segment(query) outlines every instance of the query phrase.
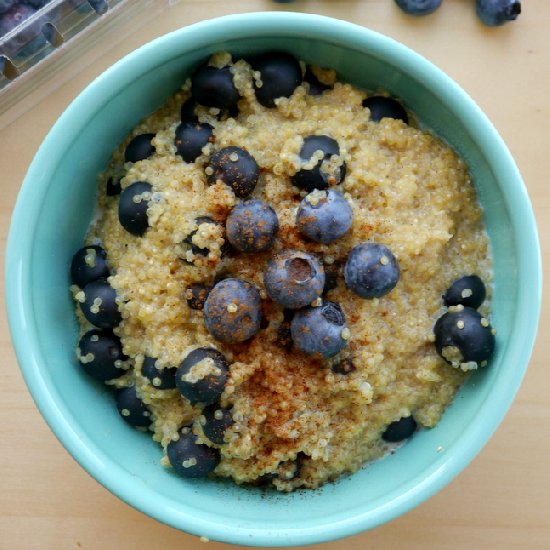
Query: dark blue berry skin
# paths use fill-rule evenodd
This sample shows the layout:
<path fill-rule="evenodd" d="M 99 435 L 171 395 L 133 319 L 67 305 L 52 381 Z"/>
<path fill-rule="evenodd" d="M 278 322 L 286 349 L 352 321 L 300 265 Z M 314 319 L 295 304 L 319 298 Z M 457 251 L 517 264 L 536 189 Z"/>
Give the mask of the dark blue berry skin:
<path fill-rule="evenodd" d="M 106 195 L 112 197 L 112 196 L 116 196 L 120 194 L 122 190 L 121 188 L 120 179 L 116 180 L 111 177 L 107 180 L 106 187 Z"/>
<path fill-rule="evenodd" d="M 202 347 L 192 351 L 187 355 L 178 368 L 176 374 L 176 385 L 182 395 L 189 400 L 191 404 L 200 403 L 207 405 L 214 403 L 218 400 L 224 389 L 227 380 L 228 372 L 228 365 L 224 355 L 214 348 Z M 188 381 L 186 378 L 192 368 L 205 359 L 211 359 L 219 371 L 219 373 L 210 373 L 196 381 Z"/>
<path fill-rule="evenodd" d="M 318 307 L 307 307 L 296 312 L 291 323 L 291 334 L 295 347 L 308 354 L 320 354 L 325 358 L 329 358 L 340 352 L 347 344 L 347 340 L 342 337 L 342 331 L 346 328 L 345 317 L 339 305 L 333 302 L 326 302 Z"/>
<path fill-rule="evenodd" d="M 123 352 L 119 338 L 109 331 L 102 331 L 94 329 L 83 335 L 79 342 L 78 346 L 80 357 L 79 361 L 82 367 L 87 374 L 99 381 L 102 382 L 118 378 L 127 372 L 125 370 L 116 366 L 115 362 L 128 360 Z M 86 357 L 89 353 L 93 355 L 93 360 L 88 362 Z"/>
<path fill-rule="evenodd" d="M 146 134 L 141 134 L 136 136 L 130 141 L 125 150 L 125 162 L 129 162 L 134 163 L 148 158 L 154 154 L 156 149 L 152 144 L 152 140 L 156 135 L 152 133 L 148 133 Z"/>
<path fill-rule="evenodd" d="M 218 450 L 203 444 L 197 444 L 195 435 L 191 432 L 189 427 L 181 429 L 179 441 L 171 441 L 167 447 L 167 453 L 170 463 L 178 475 L 185 478 L 204 478 L 216 468 L 220 461 L 220 455 Z M 183 463 L 188 463 L 186 468 Z"/>
<path fill-rule="evenodd" d="M 188 294 L 191 294 L 187 298 L 187 303 L 190 308 L 196 310 L 202 311 L 207 298 L 210 291 L 212 287 L 201 283 L 193 283 L 188 289 Z"/>
<path fill-rule="evenodd" d="M 396 285 L 400 276 L 400 271 L 398 263 L 391 251 L 384 245 L 366 242 L 354 247 L 350 252 L 344 268 L 344 276 L 347 287 L 361 297 L 367 299 L 381 297 L 390 292 Z"/>
<path fill-rule="evenodd" d="M 256 199 L 250 199 L 237 205 L 231 212 L 226 221 L 226 232 L 227 238 L 231 245 L 240 252 L 253 253 L 265 251 L 272 247 L 279 227 L 278 219 L 276 214 L 272 207 L 266 203 Z"/>
<path fill-rule="evenodd" d="M 296 225 L 300 232 L 308 238 L 316 242 L 327 244 L 336 240 L 343 236 L 350 228 L 352 224 L 352 210 L 345 198 L 337 191 L 330 189 L 323 192 L 325 196 L 320 198 L 316 193 L 308 195 L 301 201 L 296 218 Z"/>
<path fill-rule="evenodd" d="M 305 252 L 294 250 L 285 250 L 274 255 L 267 263 L 264 275 L 264 283 L 267 293 L 271 299 L 288 309 L 297 309 L 309 305 L 322 295 L 325 282 L 325 276 L 323 267 L 317 258 Z"/>
<path fill-rule="evenodd" d="M 17 0 L 0 0 L 0 14 L 3 14 L 9 11 L 17 2 Z"/>
<path fill-rule="evenodd" d="M 202 412 L 206 421 L 203 427 L 203 434 L 213 443 L 220 445 L 225 443 L 224 438 L 225 431 L 234 423 L 230 410 L 223 408 L 218 404 L 207 406 Z M 221 416 L 221 418 L 217 418 L 216 416 Z M 217 415 L 217 411 L 220 411 Z"/>
<path fill-rule="evenodd" d="M 198 122 L 198 118 L 195 112 L 196 101 L 192 98 L 189 98 L 182 104 L 180 114 L 181 122 L 187 122 L 196 123 Z"/>
<path fill-rule="evenodd" d="M 89 283 L 101 278 L 106 278 L 111 274 L 107 262 L 107 256 L 106 252 L 101 246 L 95 245 L 90 245 L 79 249 L 73 256 L 70 269 L 72 282 L 82 288 L 83 288 Z M 89 263 L 85 262 L 87 257 Z"/>
<path fill-rule="evenodd" d="M 139 195 L 152 194 L 152 185 L 144 181 L 138 181 L 125 188 L 120 195 L 118 213 L 119 217 L 119 221 L 126 231 L 136 236 L 142 236 L 146 231 L 148 227 L 148 218 L 147 211 L 149 203 L 147 196 L 143 197 L 141 201 L 136 203 L 133 198 Z"/>
<path fill-rule="evenodd" d="M 8 33 L 17 27 L 26 20 L 36 13 L 37 10 L 24 4 L 15 3 L 12 7 L 0 15 L 0 37 Z M 34 30 L 30 33 L 24 33 L 30 35 L 27 37 L 22 37 L 21 46 L 23 46 L 27 38 L 31 39 L 36 37 L 40 30 Z"/>
<path fill-rule="evenodd" d="M 338 281 L 342 274 L 342 268 L 343 266 L 341 261 L 337 260 L 330 264 L 323 262 L 323 266 L 325 274 L 325 282 L 323 290 L 323 294 L 325 294 L 329 291 L 335 289 L 338 285 Z"/>
<path fill-rule="evenodd" d="M 261 87 L 255 86 L 256 97 L 259 103 L 264 106 L 270 108 L 275 106 L 274 100 L 281 97 L 290 97 L 296 88 L 302 81 L 302 74 L 299 62 L 292 56 L 283 52 L 271 52 L 259 56 L 253 59 L 251 64 L 254 70 L 260 72 L 262 85 Z"/>
<path fill-rule="evenodd" d="M 314 96 L 322 95 L 323 92 L 329 89 L 332 89 L 332 87 L 328 85 L 321 82 L 309 68 L 307 68 L 304 76 L 304 80 L 308 85 L 308 94 Z"/>
<path fill-rule="evenodd" d="M 490 324 L 475 310 L 465 306 L 461 311 L 447 312 L 437 320 L 434 327 L 435 345 L 438 354 L 455 367 L 459 367 L 461 363 L 476 362 L 479 366 L 482 361 L 486 361 L 492 356 L 495 346 L 495 338 Z M 446 348 L 454 348 L 458 349 L 461 357 L 456 357 L 454 353 L 450 355 Z"/>
<path fill-rule="evenodd" d="M 204 307 L 204 319 L 206 327 L 212 336 L 220 341 L 233 344 L 246 341 L 253 337 L 260 330 L 261 316 L 261 305 L 259 292 L 254 285 L 241 279 L 229 278 L 218 282 L 209 294 Z"/>
<path fill-rule="evenodd" d="M 228 108 L 235 106 L 240 97 L 238 92 L 233 83 L 233 75 L 229 67 L 217 68 L 212 66 L 204 65 L 197 70 L 192 77 L 192 84 L 191 93 L 194 100 L 198 103 L 207 107 Z"/>
<path fill-rule="evenodd" d="M 156 358 L 149 357 L 145 356 L 142 366 L 142 374 L 147 377 L 153 387 L 160 389 L 171 389 L 176 387 L 176 380 L 175 378 L 177 369 L 175 368 L 166 367 L 162 369 L 158 369 L 156 366 Z"/>
<path fill-rule="evenodd" d="M 187 121 L 180 124 L 175 131 L 175 145 L 177 150 L 177 154 L 181 156 L 185 162 L 192 163 L 202 154 L 202 148 L 206 146 L 209 142 L 213 141 L 213 128 L 210 124 Z"/>
<path fill-rule="evenodd" d="M 370 120 L 374 122 L 378 122 L 384 118 L 391 118 L 401 120 L 408 125 L 408 114 L 402 105 L 396 100 L 392 98 L 381 96 L 372 96 L 363 100 L 362 105 L 370 109 Z"/>
<path fill-rule="evenodd" d="M 232 189 L 237 197 L 244 198 L 248 196 L 254 189 L 258 180 L 260 172 L 259 166 L 253 156 L 242 148 L 234 146 L 228 146 L 214 153 L 209 160 L 209 166 L 214 172 L 208 176 L 209 183 L 214 184 L 218 180 L 222 181 Z M 238 159 L 232 161 L 232 157 Z"/>
<path fill-rule="evenodd" d="M 116 394 L 116 406 L 119 413 L 123 420 L 129 424 L 136 427 L 148 427 L 151 423 L 151 417 L 149 409 L 137 395 L 135 386 L 131 386 L 118 390 Z"/>
<path fill-rule="evenodd" d="M 325 135 L 312 135 L 305 138 L 300 153 L 300 158 L 304 161 L 309 161 L 315 152 L 321 150 L 324 154 L 324 156 L 313 169 L 302 169 L 292 176 L 292 183 L 299 188 L 309 192 L 315 189 L 322 190 L 326 189 L 331 185 L 335 185 L 340 183 L 344 180 L 346 171 L 345 163 L 340 166 L 333 174 L 327 174 L 321 169 L 324 160 L 329 160 L 332 155 L 339 155 L 340 149 L 337 141 L 330 137 Z"/>
<path fill-rule="evenodd" d="M 410 15 L 420 16 L 425 15 L 432 13 L 440 7 L 442 0 L 395 0 L 395 2 L 400 9 L 406 13 Z"/>
<path fill-rule="evenodd" d="M 106 279 L 99 279 L 89 283 L 83 289 L 85 297 L 85 302 L 80 304 L 81 310 L 88 321 L 99 328 L 107 329 L 117 327 L 121 320 L 121 316 L 117 304 L 115 300 L 117 296 L 116 292 L 109 284 Z M 99 311 L 97 312 L 92 311 L 95 300 L 100 300 Z"/>
<path fill-rule="evenodd" d="M 521 2 L 516 0 L 476 0 L 476 11 L 479 18 L 486 26 L 499 26 L 505 24 L 506 22 L 515 20 L 521 13 Z"/>
<path fill-rule="evenodd" d="M 443 295 L 443 300 L 446 306 L 451 306 L 462 305 L 476 309 L 484 302 L 486 295 L 486 289 L 482 280 L 476 275 L 471 275 L 456 279 Z"/>
<path fill-rule="evenodd" d="M 400 419 L 389 424 L 382 435 L 382 439 L 388 442 L 398 442 L 411 437 L 416 430 L 417 424 L 412 416 L 408 416 Z"/>

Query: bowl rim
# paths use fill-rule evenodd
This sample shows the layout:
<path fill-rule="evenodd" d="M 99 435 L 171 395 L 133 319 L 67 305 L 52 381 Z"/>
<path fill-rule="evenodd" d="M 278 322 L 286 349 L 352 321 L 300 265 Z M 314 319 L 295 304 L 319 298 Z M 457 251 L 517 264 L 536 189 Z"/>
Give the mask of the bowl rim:
<path fill-rule="evenodd" d="M 12 218 L 7 245 L 5 277 L 8 318 L 12 339 L 20 367 L 35 402 L 53 432 L 73 457 L 103 486 L 133 507 L 165 523 L 189 533 L 205 536 L 209 539 L 245 545 L 286 546 L 319 543 L 350 535 L 375 527 L 400 515 L 427 499 L 451 481 L 474 457 L 489 439 L 510 406 L 523 378 L 535 338 L 541 303 L 542 273 L 539 241 L 533 211 L 519 172 L 506 146 L 494 127 L 474 101 L 447 75 L 419 54 L 393 39 L 359 25 L 325 16 L 288 12 L 257 12 L 224 16 L 199 22 L 159 37 L 127 55 L 101 74 L 76 97 L 48 133 L 32 162 L 18 196 Z M 29 342 L 36 341 L 37 326 L 28 294 L 33 232 L 43 198 L 49 187 L 48 178 L 44 176 L 44 167 L 56 161 L 48 158 L 52 142 L 59 151 L 66 148 L 84 120 L 90 117 L 112 96 L 114 88 L 121 89 L 155 64 L 161 50 L 165 61 L 178 54 L 205 32 L 220 39 L 252 37 L 261 33 L 272 36 L 305 36 L 369 52 L 399 66 L 406 66 L 409 74 L 425 83 L 440 97 L 449 96 L 458 105 L 455 110 L 478 137 L 478 143 L 486 158 L 499 159 L 489 163 L 506 194 L 514 227 L 514 237 L 523 244 L 518 249 L 518 264 L 532 266 L 524 278 L 529 277 L 529 284 L 519 284 L 518 300 L 521 323 L 516 323 L 512 341 L 518 343 L 510 352 L 509 360 L 515 361 L 518 367 L 501 385 L 503 392 L 497 397 L 492 393 L 491 414 L 473 427 L 470 438 L 418 478 L 405 486 L 398 496 L 375 510 L 357 514 L 342 521 L 326 521 L 322 524 L 300 529 L 290 528 L 254 529 L 225 524 L 187 514 L 165 501 L 162 509 L 158 507 L 158 497 L 149 499 L 127 482 L 129 474 L 105 457 L 90 450 L 94 445 L 71 419 L 65 415 L 63 403 L 56 402 L 55 392 L 42 372 L 40 355 Z M 109 79 L 116 75 L 117 85 L 113 86 Z"/>

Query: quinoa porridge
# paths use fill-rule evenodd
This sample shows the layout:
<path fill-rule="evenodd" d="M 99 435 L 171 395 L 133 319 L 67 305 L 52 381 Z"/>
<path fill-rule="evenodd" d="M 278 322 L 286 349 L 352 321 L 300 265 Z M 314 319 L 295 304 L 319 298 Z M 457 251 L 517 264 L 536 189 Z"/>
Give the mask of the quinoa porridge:
<path fill-rule="evenodd" d="M 217 53 L 153 114 L 145 118 L 117 149 L 98 184 L 98 214 L 72 264 L 73 292 L 82 335 L 76 352 L 83 370 L 117 390 L 116 404 L 123 419 L 150 432 L 165 451 L 162 464 L 187 477 L 213 475 L 289 491 L 299 488 L 314 488 L 383 455 L 419 429 L 435 427 L 470 370 L 486 364 L 494 345 L 494 332 L 488 321 L 491 260 L 480 207 L 466 165 L 449 146 L 416 123 L 397 101 L 336 80 L 334 71 L 309 67 L 277 52 L 245 60 Z"/>

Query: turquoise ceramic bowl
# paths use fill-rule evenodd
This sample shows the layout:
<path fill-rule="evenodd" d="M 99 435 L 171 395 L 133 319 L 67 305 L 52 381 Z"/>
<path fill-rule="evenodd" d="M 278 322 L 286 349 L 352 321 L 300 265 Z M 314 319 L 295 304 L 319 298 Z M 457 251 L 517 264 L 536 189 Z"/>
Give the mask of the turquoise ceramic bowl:
<path fill-rule="evenodd" d="M 504 143 L 480 109 L 450 78 L 417 54 L 390 39 L 353 24 L 314 15 L 282 13 L 261 13 L 226 17 L 196 24 L 155 40 L 117 63 L 82 92 L 53 127 L 32 163 L 18 199 L 9 236 L 6 279 L 10 327 L 19 362 L 31 392 L 42 414 L 65 447 L 92 476 L 123 500 L 154 518 L 190 533 L 222 541 L 250 545 L 287 546 L 321 542 L 357 533 L 391 520 L 427 499 L 457 475 L 485 444 L 502 419 L 520 385 L 534 341 L 540 305 L 541 271 L 538 240 L 533 214 L 521 177 Z M 336 68 L 341 79 L 366 88 L 384 88 L 404 100 L 423 122 L 454 146 L 470 164 L 484 210 L 495 259 L 495 281 L 493 323 L 498 329 L 498 348 L 491 366 L 472 376 L 436 428 L 418 433 L 399 452 L 319 490 L 289 494 L 270 494 L 220 481 L 181 479 L 159 465 L 162 450 L 147 436 L 126 426 L 118 417 L 110 393 L 83 374 L 74 357 L 77 328 L 69 292 L 68 268 L 73 252 L 80 247 L 93 211 L 97 174 L 103 170 L 113 149 L 142 117 L 157 108 L 207 54 L 223 49 L 240 54 L 276 48 L 288 50 L 308 62 Z"/>

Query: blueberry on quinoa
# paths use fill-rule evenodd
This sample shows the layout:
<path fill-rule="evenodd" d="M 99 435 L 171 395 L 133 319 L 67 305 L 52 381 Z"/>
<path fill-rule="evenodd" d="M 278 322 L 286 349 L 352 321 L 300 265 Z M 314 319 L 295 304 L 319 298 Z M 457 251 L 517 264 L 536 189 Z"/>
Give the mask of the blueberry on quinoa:
<path fill-rule="evenodd" d="M 484 302 L 486 295 L 486 289 L 482 280 L 476 275 L 471 275 L 462 277 L 454 281 L 450 287 L 446 291 L 443 295 L 443 300 L 446 306 L 451 306 L 462 305 L 476 309 Z"/>
<path fill-rule="evenodd" d="M 190 427 L 184 427 L 180 432 L 179 440 L 175 441 L 171 441 L 167 447 L 167 453 L 170 463 L 178 475 L 185 478 L 202 478 L 213 472 L 220 461 L 220 455 L 217 449 L 196 442 L 197 437 L 192 433 Z"/>
<path fill-rule="evenodd" d="M 147 212 L 152 193 L 152 185 L 145 181 L 139 181 L 133 183 L 124 189 L 120 195 L 118 213 L 120 224 L 130 233 L 136 236 L 142 236 L 146 231 L 148 227 L 148 217 Z"/>
<path fill-rule="evenodd" d="M 287 309 L 297 309 L 309 305 L 322 295 L 325 282 L 325 276 L 323 267 L 317 258 L 305 252 L 294 250 L 285 250 L 276 254 L 267 262 L 264 274 L 264 282 L 266 291 L 269 297 Z"/>
<path fill-rule="evenodd" d="M 244 198 L 251 194 L 257 183 L 260 172 L 259 166 L 253 156 L 242 148 L 235 146 L 229 146 L 215 152 L 210 158 L 206 172 L 209 182 L 213 184 L 220 180 L 227 185 L 231 187 L 237 197 Z"/>
<path fill-rule="evenodd" d="M 505 24 L 506 22 L 513 21 L 521 14 L 521 2 L 516 0 L 476 0 L 476 12 L 480 20 L 487 26 L 499 26 Z"/>
<path fill-rule="evenodd" d="M 72 282 L 82 288 L 89 283 L 101 278 L 106 278 L 111 274 L 107 262 L 107 256 L 106 252 L 101 246 L 95 245 L 91 245 L 80 248 L 73 256 L 70 269 Z"/>
<path fill-rule="evenodd" d="M 410 15 L 418 16 L 427 15 L 437 10 L 442 4 L 442 0 L 395 0 L 395 2 L 400 9 L 404 12 Z"/>
<path fill-rule="evenodd" d="M 214 141 L 213 128 L 210 124 L 191 121 L 186 121 L 179 124 L 175 131 L 175 138 L 174 143 L 176 147 L 177 154 L 181 156 L 184 161 L 190 163 L 195 161 L 202 153 L 202 149 L 210 142 Z"/>
<path fill-rule="evenodd" d="M 384 118 L 389 118 L 401 120 L 408 125 L 408 114 L 402 105 L 395 99 L 383 96 L 371 96 L 363 100 L 362 105 L 370 110 L 370 121 L 374 122 L 378 122 Z"/>
<path fill-rule="evenodd" d="M 176 374 L 176 385 L 182 395 L 189 400 L 191 404 L 200 403 L 207 405 L 214 403 L 218 400 L 224 389 L 227 380 L 228 372 L 228 364 L 223 354 L 214 348 L 208 347 L 201 347 L 192 351 L 187 355 L 178 368 Z"/>
<path fill-rule="evenodd" d="M 208 65 L 203 65 L 193 74 L 191 92 L 193 99 L 198 103 L 207 107 L 228 108 L 234 106 L 238 101 L 240 97 L 238 92 L 233 83 L 233 76 L 230 66 L 219 68 Z"/>
<path fill-rule="evenodd" d="M 368 299 L 384 296 L 396 286 L 400 276 L 400 271 L 398 263 L 391 251 L 385 245 L 365 242 L 354 247 L 350 252 L 344 268 L 344 275 L 346 286 L 360 297 Z"/>
<path fill-rule="evenodd" d="M 299 188 L 309 192 L 315 189 L 320 190 L 326 189 L 331 185 L 336 185 L 340 183 L 344 180 L 346 172 L 346 167 L 344 163 L 337 167 L 330 167 L 329 164 L 331 157 L 340 155 L 340 148 L 338 142 L 329 136 L 323 135 L 310 135 L 305 138 L 299 155 L 302 162 L 306 163 L 310 162 L 316 152 L 322 154 L 316 164 L 311 168 L 302 168 L 291 177 L 292 184 Z"/>
<path fill-rule="evenodd" d="M 229 409 L 223 408 L 218 404 L 214 404 L 207 407 L 202 411 L 205 421 L 203 428 L 204 435 L 213 443 L 220 445 L 224 443 L 224 435 L 226 431 L 234 422 L 232 415 Z"/>
<path fill-rule="evenodd" d="M 193 254 L 197 255 L 208 256 L 209 252 L 210 252 L 208 248 L 202 248 L 193 243 L 193 238 L 201 228 L 202 225 L 205 224 L 220 225 L 218 222 L 207 216 L 200 216 L 195 219 L 195 223 L 197 224 L 197 228 L 192 231 L 183 241 L 184 244 L 189 245 Z"/>
<path fill-rule="evenodd" d="M 494 332 L 488 320 L 472 308 L 459 305 L 454 307 L 452 311 L 448 311 L 438 319 L 434 326 L 435 344 L 437 353 L 450 364 L 454 367 L 469 370 L 486 365 L 488 360 L 492 356 L 495 345 L 495 339 Z"/>
<path fill-rule="evenodd" d="M 89 322 L 99 328 L 107 329 L 117 327 L 122 318 L 116 301 L 117 295 L 116 291 L 110 286 L 106 279 L 102 278 L 91 282 L 86 285 L 83 290 L 84 296 L 84 301 L 79 304 L 84 315 Z"/>
<path fill-rule="evenodd" d="M 135 385 L 134 385 L 120 389 L 116 393 L 116 406 L 119 413 L 124 420 L 129 424 L 136 427 L 148 427 L 151 423 L 151 414 L 148 408 L 137 394 Z"/>
<path fill-rule="evenodd" d="M 216 284 L 209 294 L 204 307 L 204 319 L 207 330 L 218 340 L 227 343 L 239 343 L 250 339 L 260 330 L 261 316 L 261 310 L 260 295 L 257 289 L 253 284 L 238 278 L 227 278 Z"/>
<path fill-rule="evenodd" d="M 226 231 L 227 239 L 234 248 L 242 252 L 251 253 L 262 252 L 272 247 L 279 227 L 277 215 L 271 206 L 266 203 L 256 199 L 249 199 L 237 205 L 231 212 L 226 221 Z"/>
<path fill-rule="evenodd" d="M 186 291 L 186 297 L 188 306 L 192 309 L 197 310 L 203 310 L 205 302 L 212 287 L 201 283 L 192 283 Z"/>
<path fill-rule="evenodd" d="M 102 383 L 119 377 L 127 372 L 122 368 L 122 363 L 128 359 L 123 353 L 121 343 L 118 337 L 109 331 L 102 331 L 93 329 L 84 334 L 78 343 L 77 354 L 80 363 L 86 373 Z"/>
<path fill-rule="evenodd" d="M 414 416 L 407 416 L 390 423 L 382 435 L 382 439 L 388 442 L 398 442 L 411 437 L 417 428 L 417 424 L 413 417 Z"/>
<path fill-rule="evenodd" d="M 120 179 L 116 179 L 112 177 L 109 177 L 106 184 L 106 195 L 110 197 L 116 196 L 120 194 L 122 190 L 121 187 Z"/>
<path fill-rule="evenodd" d="M 158 359 L 146 356 L 143 361 L 141 372 L 148 379 L 152 386 L 158 389 L 171 389 L 176 387 L 176 380 L 175 378 L 177 369 L 173 367 L 166 367 L 162 369 L 157 368 L 156 363 Z"/>
<path fill-rule="evenodd" d="M 198 118 L 195 111 L 196 102 L 193 98 L 189 98 L 181 105 L 180 116 L 181 122 L 183 123 L 185 122 L 196 123 L 198 122 Z"/>
<path fill-rule="evenodd" d="M 134 163 L 148 158 L 155 153 L 155 148 L 152 144 L 152 140 L 156 135 L 152 133 L 148 133 L 146 134 L 141 134 L 136 136 L 130 141 L 125 150 L 125 162 L 129 162 Z"/>
<path fill-rule="evenodd" d="M 338 303 L 326 301 L 321 306 L 304 308 L 296 312 L 291 323 L 291 335 L 295 346 L 302 351 L 309 354 L 320 354 L 325 358 L 332 357 L 341 351 L 347 344 L 350 334 L 345 322 L 345 316 Z"/>
<path fill-rule="evenodd" d="M 323 92 L 329 89 L 332 89 L 332 86 L 322 83 L 308 67 L 306 70 L 304 77 L 304 82 L 308 83 L 308 94 L 313 96 L 322 95 Z"/>
<path fill-rule="evenodd" d="M 345 198 L 337 191 L 333 189 L 320 191 L 316 190 L 310 193 L 301 201 L 296 218 L 296 225 L 300 232 L 308 238 L 316 242 L 327 244 L 342 237 L 350 228 L 352 224 L 352 210 Z"/>

